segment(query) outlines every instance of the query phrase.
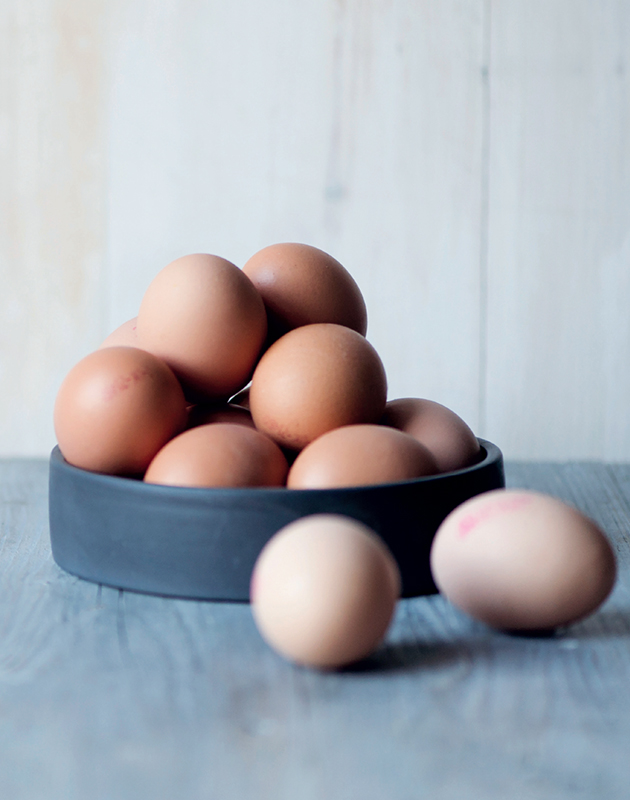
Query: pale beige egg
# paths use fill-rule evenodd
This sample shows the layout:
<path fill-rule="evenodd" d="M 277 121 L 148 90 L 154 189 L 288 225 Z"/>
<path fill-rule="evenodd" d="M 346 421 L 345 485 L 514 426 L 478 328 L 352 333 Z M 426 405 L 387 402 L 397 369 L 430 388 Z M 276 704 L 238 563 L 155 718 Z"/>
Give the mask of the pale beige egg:
<path fill-rule="evenodd" d="M 366 657 L 380 644 L 390 623 L 400 591 L 400 574 L 395 560 L 381 539 L 371 530 L 355 520 L 340 515 L 314 515 L 297 520 L 279 531 L 264 547 L 254 567 L 250 592 L 254 619 L 264 639 L 285 657 L 298 663 L 325 669 L 337 668 Z"/>
<path fill-rule="evenodd" d="M 579 620 L 593 611 L 606 599 L 614 584 L 616 573 L 615 556 L 605 535 L 591 519 L 556 498 L 525 490 L 494 490 L 468 500 L 449 514 L 436 533 L 431 552 L 431 569 L 437 586 L 456 606 L 478 619 L 500 629 L 550 629 Z"/>

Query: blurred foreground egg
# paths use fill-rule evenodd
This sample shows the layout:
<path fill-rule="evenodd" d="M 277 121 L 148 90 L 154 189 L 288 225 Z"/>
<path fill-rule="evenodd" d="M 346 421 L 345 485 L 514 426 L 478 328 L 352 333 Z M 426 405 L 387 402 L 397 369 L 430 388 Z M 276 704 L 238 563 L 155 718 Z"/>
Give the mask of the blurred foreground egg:
<path fill-rule="evenodd" d="M 593 521 L 555 498 L 533 492 L 520 490 L 494 490 L 468 500 L 448 515 L 436 533 L 431 552 L 431 568 L 437 587 L 455 605 L 472 616 L 496 628 L 510 630 L 545 630 L 568 624 L 584 617 L 593 611 L 606 599 L 614 584 L 616 573 L 615 557 L 606 537 Z"/>
<path fill-rule="evenodd" d="M 461 469 L 475 463 L 480 454 L 480 445 L 469 426 L 453 411 L 434 401 L 416 398 L 402 398 L 388 402 L 380 424 L 393 427 L 412 436 L 427 448 L 435 458 L 439 472 L 447 472 Z"/>
<path fill-rule="evenodd" d="M 355 520 L 339 515 L 315 515 L 302 518 L 288 525 L 272 537 L 263 549 L 254 568 L 250 590 L 253 615 L 263 638 L 286 658 L 305 665 L 327 669 L 337 668 L 367 656 L 378 646 L 388 628 L 400 590 L 400 576 L 395 560 L 381 539 L 371 530 Z"/>
<path fill-rule="evenodd" d="M 170 441 L 157 454 L 149 466 L 144 479 L 148 483 L 194 487 L 230 487 L 283 486 L 288 468 L 287 462 L 282 452 L 271 439 L 247 425 L 216 422 L 191 428 Z"/>
<path fill-rule="evenodd" d="M 99 349 L 78 362 L 64 379 L 57 396 L 54 411 L 54 427 L 61 452 L 68 462 L 83 469 L 111 474 L 142 474 L 158 450 L 185 426 L 186 406 L 182 390 L 175 376 L 164 362 L 147 352 L 133 347 L 121 346 Z"/>

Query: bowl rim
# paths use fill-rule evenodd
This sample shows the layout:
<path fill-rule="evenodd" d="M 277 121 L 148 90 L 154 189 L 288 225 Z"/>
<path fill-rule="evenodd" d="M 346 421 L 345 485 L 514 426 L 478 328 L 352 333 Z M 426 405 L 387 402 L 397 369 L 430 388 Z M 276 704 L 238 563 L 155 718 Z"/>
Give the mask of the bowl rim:
<path fill-rule="evenodd" d="M 187 496 L 199 498 L 203 497 L 228 498 L 232 499 L 254 497 L 261 498 L 266 496 L 272 499 L 282 497 L 288 492 L 293 496 L 321 493 L 350 494 L 370 491 L 389 490 L 395 487 L 407 487 L 435 483 L 454 476 L 459 476 L 474 472 L 502 459 L 502 454 L 498 446 L 487 440 L 477 437 L 483 457 L 468 466 L 455 470 L 402 481 L 354 486 L 304 489 L 290 489 L 284 486 L 226 487 L 192 487 L 146 483 L 142 479 L 126 476 L 113 475 L 86 470 L 76 466 L 65 460 L 58 445 L 53 448 L 50 457 L 56 468 L 68 471 L 77 477 L 81 475 L 84 481 L 107 486 L 113 490 L 117 485 L 121 490 L 150 496 L 151 493 L 162 498 L 170 496 L 181 499 Z"/>

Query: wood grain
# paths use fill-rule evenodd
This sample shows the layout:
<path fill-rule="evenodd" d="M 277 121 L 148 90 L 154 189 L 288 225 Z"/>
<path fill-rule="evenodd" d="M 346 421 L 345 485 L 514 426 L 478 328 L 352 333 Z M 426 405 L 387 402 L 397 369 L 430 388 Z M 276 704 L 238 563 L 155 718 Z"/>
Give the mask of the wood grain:
<path fill-rule="evenodd" d="M 481 435 L 498 442 L 511 459 L 601 458 L 617 462 L 630 459 L 630 315 L 630 150 L 628 146 L 630 9 L 624 0 L 422 0 L 300 2 L 99 0 L 86 5 L 68 0 L 6 0 L 0 7 L 0 340 L 0 453 L 46 456 L 54 442 L 50 411 L 55 393 L 66 371 L 121 322 L 135 315 L 145 288 L 162 265 L 185 252 L 214 251 L 241 264 L 259 247 L 281 240 L 307 241 L 330 251 L 353 272 L 367 299 L 370 336 L 389 373 L 390 396 L 424 395 L 452 407 Z"/>
<path fill-rule="evenodd" d="M 54 444 L 51 408 L 59 385 L 69 368 L 101 340 L 104 322 L 106 220 L 105 213 L 106 179 L 106 50 L 105 0 L 82 4 L 59 0 L 8 0 L 0 4 L 0 256 L 0 382 L 0 451 L 8 455 L 44 455 Z"/>
<path fill-rule="evenodd" d="M 241 264 L 260 248 L 277 241 L 305 241 L 329 251 L 350 270 L 365 294 L 369 318 L 368 337 L 380 352 L 388 372 L 391 396 L 427 396 L 450 405 L 476 429 L 478 407 L 480 184 L 481 151 L 482 23 L 479 0 L 434 3 L 399 0 L 392 3 L 330 2 L 198 3 L 171 0 L 158 6 L 136 0 L 114 15 L 110 125 L 111 149 L 108 218 L 111 288 L 108 313 L 111 328 L 135 315 L 145 288 L 162 265 L 185 252 L 212 251 Z"/>
<path fill-rule="evenodd" d="M 130 593 L 91 584 L 64 574 L 51 560 L 47 526 L 47 464 L 39 461 L 0 461 L 0 796 L 17 800 L 172 800 L 208 800 L 251 797 L 273 800 L 366 800 L 432 798 L 436 800 L 600 798 L 626 800 L 630 768 L 627 756 L 630 739 L 630 596 L 629 591 L 630 467 L 599 464 L 507 464 L 508 483 L 549 492 L 577 505 L 599 521 L 615 545 L 621 568 L 617 588 L 600 612 L 549 639 L 499 634 L 465 617 L 438 596 L 402 601 L 384 646 L 370 659 L 339 673 L 324 674 L 291 666 L 269 650 L 257 634 L 247 605 L 179 601 Z"/>
<path fill-rule="evenodd" d="M 627 60 L 630 32 L 630 7 L 621 0 L 577 0 L 496 1 L 491 10 L 488 275 L 487 364 L 487 414 L 482 431 L 513 458 L 599 458 L 626 461 L 630 450 L 630 417 L 626 411 L 630 392 L 630 321 L 620 309 L 630 306 L 630 152 L 629 143 L 630 83 Z"/>

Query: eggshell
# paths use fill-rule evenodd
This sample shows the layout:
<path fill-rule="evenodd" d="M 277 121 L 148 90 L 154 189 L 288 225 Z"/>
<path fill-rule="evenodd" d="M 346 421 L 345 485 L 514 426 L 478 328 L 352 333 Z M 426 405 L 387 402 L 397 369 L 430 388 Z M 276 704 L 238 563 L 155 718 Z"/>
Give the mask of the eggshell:
<path fill-rule="evenodd" d="M 57 395 L 54 411 L 54 425 L 61 453 L 69 463 L 87 470 L 113 474 L 141 474 L 158 450 L 185 425 L 186 405 L 182 390 L 175 376 L 165 363 L 148 352 L 135 348 L 123 346 L 100 349 L 81 360 L 66 376 Z"/>
<path fill-rule="evenodd" d="M 416 398 L 402 398 L 388 402 L 380 423 L 398 429 L 412 436 L 429 449 L 436 461 L 439 472 L 448 472 L 464 468 L 476 462 L 480 456 L 480 445 L 472 430 L 457 414 L 446 407 L 434 401 Z"/>
<path fill-rule="evenodd" d="M 213 423 L 188 430 L 173 439 L 159 451 L 147 469 L 144 480 L 149 483 L 195 487 L 229 487 L 280 486 L 284 484 L 288 468 L 286 459 L 275 443 L 263 434 L 243 424 Z"/>
<path fill-rule="evenodd" d="M 256 427 L 269 435 L 281 445 L 295 449 L 300 449 L 319 436 L 334 428 L 350 424 L 377 423 L 385 407 L 387 388 L 385 371 L 377 353 L 364 337 L 349 328 L 333 324 L 314 324 L 295 329 L 274 343 L 261 359 L 253 375 L 249 398 L 251 411 Z"/>
<path fill-rule="evenodd" d="M 125 346 L 138 347 L 137 324 L 137 318 L 133 318 L 122 324 L 106 337 L 98 349 L 115 346 Z"/>
<path fill-rule="evenodd" d="M 305 244 L 291 243 L 282 243 L 265 247 L 250 258 L 242 269 L 250 278 L 263 298 L 269 317 L 271 338 L 275 339 L 292 329 L 306 324 L 323 323 L 333 323 L 347 326 L 363 335 L 367 329 L 367 315 L 365 303 L 358 286 L 348 271 L 336 259 L 319 249 Z"/>
<path fill-rule="evenodd" d="M 524 490 L 495 490 L 468 500 L 453 511 L 444 521 L 436 533 L 430 556 L 433 576 L 437 586 L 456 606 L 478 619 L 500 629 L 550 629 L 576 621 L 594 611 L 607 597 L 615 582 L 616 566 L 614 554 L 605 536 L 594 522 L 573 508 L 552 497 Z"/>
<path fill-rule="evenodd" d="M 201 404 L 193 406 L 189 411 L 187 428 L 191 428 L 206 424 L 221 423 L 242 424 L 252 428 L 255 427 L 251 414 L 247 409 L 240 406 L 229 403 L 230 404 Z"/>
<path fill-rule="evenodd" d="M 437 466 L 433 457 L 427 449 L 412 437 L 400 431 L 377 425 L 351 425 L 332 430 L 317 438 L 301 451 L 290 470 L 286 486 L 295 489 L 319 489 L 399 482 L 437 473 Z"/>
<path fill-rule="evenodd" d="M 254 567 L 250 592 L 254 619 L 264 639 L 285 657 L 301 664 L 327 669 L 340 667 L 367 656 L 378 646 L 388 628 L 400 590 L 400 576 L 395 560 L 380 538 L 371 530 L 357 521 L 338 515 L 314 515 L 297 520 L 279 531 L 264 547 Z"/>
<path fill-rule="evenodd" d="M 248 382 L 265 338 L 267 322 L 263 301 L 248 277 L 231 262 L 213 255 L 197 254 L 179 258 L 161 270 L 147 289 L 140 307 L 137 324 L 139 345 L 166 361 L 183 384 L 188 398 L 195 400 L 227 399 Z"/>

